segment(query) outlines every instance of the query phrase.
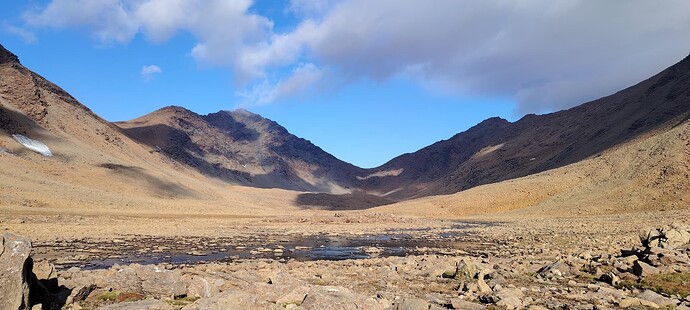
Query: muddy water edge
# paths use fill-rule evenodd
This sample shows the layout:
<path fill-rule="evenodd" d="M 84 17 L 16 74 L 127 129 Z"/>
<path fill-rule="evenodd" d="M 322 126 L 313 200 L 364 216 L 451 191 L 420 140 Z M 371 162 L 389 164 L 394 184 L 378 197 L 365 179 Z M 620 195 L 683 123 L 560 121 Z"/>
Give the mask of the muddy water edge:
<path fill-rule="evenodd" d="M 373 257 L 403 256 L 422 254 L 463 254 L 481 250 L 490 245 L 482 242 L 481 238 L 468 233 L 468 229 L 480 226 L 496 225 L 493 223 L 473 223 L 460 222 L 441 228 L 426 227 L 410 229 L 396 229 L 374 234 L 359 233 L 287 234 L 266 232 L 214 238 L 204 237 L 158 237 L 135 235 L 128 235 L 104 241 L 84 239 L 60 240 L 49 242 L 39 242 L 34 244 L 34 257 L 38 259 L 46 259 L 62 270 L 73 267 L 84 269 L 98 269 L 109 268 L 115 264 L 124 265 L 133 263 L 151 264 L 189 265 L 213 262 L 229 262 L 256 259 L 272 259 L 283 262 L 294 260 L 300 261 L 362 259 Z"/>

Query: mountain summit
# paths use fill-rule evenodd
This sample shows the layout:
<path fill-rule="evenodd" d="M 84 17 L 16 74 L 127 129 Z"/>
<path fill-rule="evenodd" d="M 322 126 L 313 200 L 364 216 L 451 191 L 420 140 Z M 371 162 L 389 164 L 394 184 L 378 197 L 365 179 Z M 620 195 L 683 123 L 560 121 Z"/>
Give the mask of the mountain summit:
<path fill-rule="evenodd" d="M 345 193 L 349 192 L 358 168 L 342 161 L 327 153 L 307 140 L 294 136 L 277 123 L 245 110 L 229 111 L 221 111 L 202 116 L 181 107 L 166 107 L 134 120 L 116 123 L 129 137 L 146 145 L 178 162 L 188 165 L 208 176 L 222 179 L 229 182 L 258 187 L 274 187 L 304 191 L 312 191 L 332 193 Z"/>
<path fill-rule="evenodd" d="M 17 56 L 5 48 L 5 47 L 0 44 L 0 64 L 11 63 L 19 63 L 19 60 Z"/>
<path fill-rule="evenodd" d="M 576 195 L 590 195 L 594 189 L 582 185 L 583 180 L 599 178 L 600 182 L 620 189 L 623 183 L 628 191 L 646 193 L 634 187 L 640 183 L 657 192 L 687 193 L 690 176 L 690 143 L 685 140 L 690 134 L 690 56 L 647 80 L 616 93 L 564 111 L 542 115 L 528 115 L 513 123 L 500 118 L 490 118 L 465 131 L 409 154 L 403 154 L 377 168 L 363 169 L 341 161 L 307 140 L 297 137 L 275 122 L 245 110 L 225 111 L 200 115 L 182 107 L 166 107 L 130 121 L 110 123 L 102 119 L 59 87 L 20 65 L 17 57 L 0 45 L 0 151 L 29 158 L 12 136 L 18 134 L 45 143 L 55 155 L 42 166 L 30 166 L 42 174 L 84 188 L 112 189 L 111 181 L 94 181 L 89 178 L 108 174 L 111 179 L 122 181 L 117 189 L 164 197 L 200 197 L 220 194 L 207 192 L 207 184 L 236 185 L 322 193 L 315 196 L 300 196 L 294 201 L 298 204 L 313 205 L 326 201 L 343 208 L 356 208 L 355 204 L 376 205 L 414 198 L 458 193 L 489 184 L 546 174 L 555 179 L 568 179 L 570 183 L 548 182 L 539 184 L 544 187 L 561 184 L 558 191 L 576 187 L 583 190 Z M 18 163 L 15 158 L 3 162 L 6 174 L 29 162 Z M 589 168 L 574 172 L 565 168 L 574 165 L 597 168 L 588 175 L 580 175 Z M 612 154 L 634 164 L 634 171 L 611 158 Z M 630 151 L 640 144 L 649 145 Z M 525 193 L 542 192 L 524 189 Z M 679 199 L 679 194 L 668 194 Z"/>
<path fill-rule="evenodd" d="M 496 118 L 489 119 L 447 140 L 441 141 L 410 154 L 401 155 L 371 172 L 372 176 L 365 186 L 368 190 L 387 194 L 391 197 L 399 199 L 453 193 L 481 185 L 525 176 L 572 164 L 601 153 L 629 141 L 659 133 L 688 121 L 690 113 L 690 55 L 677 64 L 638 84 L 609 96 L 586 103 L 571 109 L 544 115 L 528 115 L 513 124 Z M 385 174 L 386 171 L 400 171 L 396 175 Z"/>

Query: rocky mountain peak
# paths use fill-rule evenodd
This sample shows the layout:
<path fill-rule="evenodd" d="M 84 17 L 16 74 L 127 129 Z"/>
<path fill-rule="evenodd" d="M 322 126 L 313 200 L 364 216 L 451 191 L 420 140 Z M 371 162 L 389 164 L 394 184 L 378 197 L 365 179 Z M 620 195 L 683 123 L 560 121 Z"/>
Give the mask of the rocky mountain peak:
<path fill-rule="evenodd" d="M 17 56 L 8 50 L 3 46 L 0 43 L 0 64 L 11 63 L 19 63 L 19 60 Z"/>

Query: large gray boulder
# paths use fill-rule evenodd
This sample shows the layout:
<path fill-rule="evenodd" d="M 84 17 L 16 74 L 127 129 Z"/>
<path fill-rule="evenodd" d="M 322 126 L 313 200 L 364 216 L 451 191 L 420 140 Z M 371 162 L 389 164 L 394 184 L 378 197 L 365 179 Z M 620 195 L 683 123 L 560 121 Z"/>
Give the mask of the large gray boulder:
<path fill-rule="evenodd" d="M 373 298 L 352 292 L 346 288 L 333 286 L 314 286 L 308 292 L 302 304 L 302 308 L 309 310 L 331 310 L 364 309 L 383 309 L 383 306 L 380 304 Z"/>
<path fill-rule="evenodd" d="M 674 249 L 690 243 L 690 225 L 686 225 L 675 223 L 674 224 L 652 229 L 645 229 L 641 230 L 639 235 L 642 245 L 647 248 L 656 247 L 667 249 Z"/>
<path fill-rule="evenodd" d="M 17 309 L 30 309 L 29 292 L 31 277 L 32 261 L 30 257 L 31 247 L 31 243 L 29 239 L 11 234 L 3 234 L 0 240 L 0 309 L 6 309 L 10 310 Z"/>

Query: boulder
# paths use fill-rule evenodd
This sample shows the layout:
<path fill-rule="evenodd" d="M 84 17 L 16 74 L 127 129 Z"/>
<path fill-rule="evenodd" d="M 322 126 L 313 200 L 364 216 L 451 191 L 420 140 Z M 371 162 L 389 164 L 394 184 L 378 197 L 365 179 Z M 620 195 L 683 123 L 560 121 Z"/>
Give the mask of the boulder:
<path fill-rule="evenodd" d="M 659 305 L 649 301 L 636 298 L 628 298 L 621 300 L 619 303 L 619 307 L 622 308 L 629 308 L 633 307 L 635 308 L 644 307 L 654 309 L 660 309 Z"/>
<path fill-rule="evenodd" d="M 39 260 L 34 262 L 32 270 L 38 280 L 45 280 L 56 279 L 57 275 L 54 265 L 46 260 Z"/>
<path fill-rule="evenodd" d="M 492 290 L 490 286 L 485 282 L 483 273 L 480 273 L 477 280 L 477 285 L 479 293 L 484 294 L 488 294 L 492 293 Z"/>
<path fill-rule="evenodd" d="M 645 277 L 654 274 L 662 273 L 659 269 L 639 260 L 638 260 L 634 262 L 633 267 L 633 274 L 634 274 L 639 277 Z"/>
<path fill-rule="evenodd" d="M 666 249 L 674 249 L 690 243 L 690 226 L 675 223 L 670 225 L 664 226 L 659 228 L 647 229 L 642 230 L 639 235 L 642 245 L 648 248 L 653 247 L 658 247 Z"/>
<path fill-rule="evenodd" d="M 267 302 L 255 294 L 239 289 L 232 289 L 210 298 L 203 298 L 192 304 L 185 306 L 182 310 L 194 310 L 217 309 L 237 310 L 250 309 L 268 309 L 275 304 Z"/>
<path fill-rule="evenodd" d="M 96 289 L 96 284 L 92 284 L 90 285 L 77 287 L 72 289 L 70 295 L 67 297 L 66 302 L 67 304 L 76 303 L 86 300 L 91 293 Z"/>
<path fill-rule="evenodd" d="M 543 267 L 538 270 L 538 274 L 543 277 L 549 279 L 556 279 L 571 275 L 571 267 L 563 261 L 558 261 Z"/>
<path fill-rule="evenodd" d="M 487 307 L 481 304 L 480 304 L 467 301 L 460 298 L 454 298 L 450 300 L 451 306 L 455 309 L 480 310 L 485 309 Z"/>
<path fill-rule="evenodd" d="M 186 295 L 191 296 L 206 298 L 213 297 L 221 292 L 221 288 L 224 283 L 223 279 L 217 279 L 207 278 L 197 275 L 186 274 L 182 276 L 182 282 L 184 283 L 184 287 L 186 287 Z"/>
<path fill-rule="evenodd" d="M 429 309 L 430 305 L 427 301 L 421 299 L 413 298 L 406 299 L 396 300 L 392 306 L 386 309 L 389 310 L 410 310 L 425 309 Z"/>
<path fill-rule="evenodd" d="M 608 273 L 600 275 L 602 276 L 598 279 L 601 281 L 609 284 L 613 286 L 619 285 L 620 279 L 615 273 L 611 272 Z"/>
<path fill-rule="evenodd" d="M 648 301 L 652 302 L 657 305 L 661 307 L 667 307 L 672 308 L 676 306 L 680 301 L 674 299 L 663 296 L 651 290 L 646 290 L 641 293 L 637 295 L 637 298 Z"/>
<path fill-rule="evenodd" d="M 456 266 L 456 271 L 454 276 L 456 279 L 467 280 L 471 280 L 477 275 L 478 271 L 478 267 L 471 261 L 466 259 L 462 259 Z"/>
<path fill-rule="evenodd" d="M 174 297 L 178 297 L 186 294 L 187 288 L 181 279 L 182 273 L 178 270 L 167 270 L 157 266 L 149 265 L 143 266 L 139 265 L 135 270 L 137 275 L 141 280 L 141 285 L 142 291 L 148 294 L 161 296 Z"/>
<path fill-rule="evenodd" d="M 31 277 L 32 261 L 30 257 L 31 243 L 29 239 L 11 234 L 3 234 L 0 240 L 0 289 L 0 309 L 31 309 L 29 294 Z"/>
<path fill-rule="evenodd" d="M 98 308 L 101 310 L 174 310 L 175 308 L 169 304 L 160 300 L 152 299 L 147 299 L 133 302 L 126 302 L 118 303 Z"/>
<path fill-rule="evenodd" d="M 324 286 L 315 286 L 310 289 L 305 298 L 301 306 L 305 309 L 322 310 L 353 309 L 382 309 L 383 307 L 374 299 L 360 294 L 354 293 L 344 287 Z M 403 310 L 407 308 L 399 308 Z"/>
<path fill-rule="evenodd" d="M 519 309 L 525 307 L 522 299 L 524 295 L 520 289 L 516 288 L 505 288 L 496 292 L 495 297 L 498 301 L 496 303 L 497 306 L 503 307 L 506 309 Z"/>

